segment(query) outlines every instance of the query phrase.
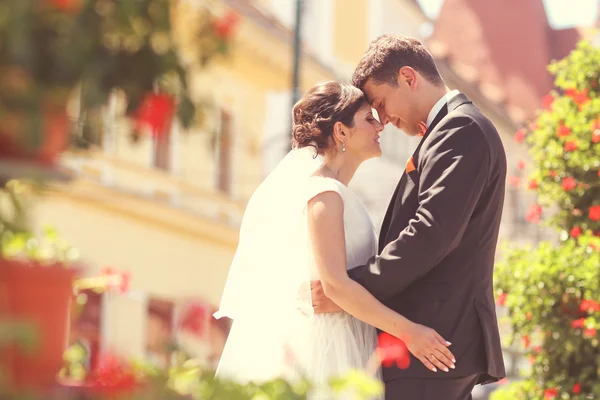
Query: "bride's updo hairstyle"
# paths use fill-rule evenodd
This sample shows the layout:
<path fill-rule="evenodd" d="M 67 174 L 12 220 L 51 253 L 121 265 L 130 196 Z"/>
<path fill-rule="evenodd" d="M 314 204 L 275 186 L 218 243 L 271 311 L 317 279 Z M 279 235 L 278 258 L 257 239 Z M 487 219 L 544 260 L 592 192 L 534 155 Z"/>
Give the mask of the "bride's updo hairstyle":
<path fill-rule="evenodd" d="M 297 102 L 293 108 L 293 134 L 292 145 L 295 149 L 310 146 L 316 147 L 318 154 L 323 155 L 330 147 L 334 146 L 333 129 L 335 123 L 339 122 L 349 127 L 354 127 L 354 116 L 357 111 L 368 104 L 362 91 L 350 84 L 327 81 L 313 86 L 303 98 Z"/>

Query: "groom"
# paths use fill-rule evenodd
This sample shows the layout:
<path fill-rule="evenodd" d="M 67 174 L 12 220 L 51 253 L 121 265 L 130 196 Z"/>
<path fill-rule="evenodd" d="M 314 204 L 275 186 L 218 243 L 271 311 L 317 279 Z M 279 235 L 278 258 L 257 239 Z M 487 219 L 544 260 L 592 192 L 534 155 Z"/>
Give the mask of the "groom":
<path fill-rule="evenodd" d="M 376 109 L 383 124 L 391 123 L 410 136 L 423 136 L 408 163 L 391 200 L 379 235 L 379 253 L 366 264 L 349 271 L 350 277 L 366 288 L 383 303 L 412 321 L 432 328 L 452 343 L 450 349 L 456 357 L 456 370 L 433 373 L 413 357 L 409 369 L 385 368 L 383 372 L 387 399 L 434 400 L 471 400 L 471 391 L 476 384 L 494 382 L 505 376 L 493 294 L 493 268 L 505 192 L 506 160 L 502 142 L 494 126 L 464 94 L 447 89 L 429 52 L 418 40 L 397 35 L 383 35 L 373 42 L 355 70 L 352 80 L 354 85 L 362 89 L 372 106 Z M 313 288 L 313 303 L 317 312 L 335 311 L 336 307 L 315 284 Z"/>

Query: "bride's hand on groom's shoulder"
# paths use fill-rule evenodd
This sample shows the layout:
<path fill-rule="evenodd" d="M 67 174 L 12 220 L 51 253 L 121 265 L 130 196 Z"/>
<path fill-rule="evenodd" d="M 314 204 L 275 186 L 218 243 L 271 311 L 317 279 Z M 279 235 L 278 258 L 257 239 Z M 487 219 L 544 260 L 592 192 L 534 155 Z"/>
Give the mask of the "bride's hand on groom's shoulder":
<path fill-rule="evenodd" d="M 409 351 L 429 369 L 436 373 L 438 369 L 449 373 L 449 369 L 454 369 L 456 360 L 454 356 L 448 348 L 452 344 L 443 338 L 434 330 L 428 327 L 416 323 L 412 323 L 402 336 Z"/>

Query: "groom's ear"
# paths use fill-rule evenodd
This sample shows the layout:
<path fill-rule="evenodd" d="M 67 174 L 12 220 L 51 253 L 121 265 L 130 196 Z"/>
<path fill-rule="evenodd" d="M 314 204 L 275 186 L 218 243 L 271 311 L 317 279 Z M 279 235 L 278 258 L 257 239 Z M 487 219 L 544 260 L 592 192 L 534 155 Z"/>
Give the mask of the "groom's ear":
<path fill-rule="evenodd" d="M 415 70 L 411 67 L 407 66 L 404 66 L 399 69 L 398 78 L 398 86 L 404 85 L 408 85 L 409 88 L 414 89 L 416 88 L 417 78 L 417 74 Z"/>

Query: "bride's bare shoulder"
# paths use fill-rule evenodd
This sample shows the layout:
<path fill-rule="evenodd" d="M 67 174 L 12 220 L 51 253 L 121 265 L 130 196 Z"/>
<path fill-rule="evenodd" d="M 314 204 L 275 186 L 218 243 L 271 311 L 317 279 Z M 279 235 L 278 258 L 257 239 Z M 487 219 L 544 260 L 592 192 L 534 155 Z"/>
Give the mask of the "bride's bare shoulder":
<path fill-rule="evenodd" d="M 313 175 L 309 180 L 308 184 L 308 188 L 307 199 L 310 202 L 316 199 L 322 199 L 333 196 L 341 199 L 343 187 L 343 185 L 336 180 L 330 177 L 321 175 Z"/>

